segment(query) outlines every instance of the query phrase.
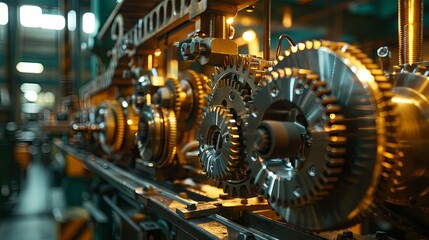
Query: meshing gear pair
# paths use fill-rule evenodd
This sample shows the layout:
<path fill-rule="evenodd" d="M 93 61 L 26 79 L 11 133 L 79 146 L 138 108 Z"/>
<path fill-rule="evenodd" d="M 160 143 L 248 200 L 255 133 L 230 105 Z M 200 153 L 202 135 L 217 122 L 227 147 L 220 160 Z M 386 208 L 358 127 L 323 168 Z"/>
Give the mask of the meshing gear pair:
<path fill-rule="evenodd" d="M 171 78 L 167 79 L 164 85 L 159 87 L 151 96 L 152 104 L 145 105 L 142 109 L 139 122 L 139 130 L 136 136 L 136 143 L 139 149 L 140 155 L 146 166 L 160 168 L 172 166 L 179 155 L 179 161 L 184 164 L 185 162 L 183 155 L 185 154 L 180 151 L 184 145 L 193 140 L 201 118 L 203 108 L 205 104 L 205 98 L 209 90 L 207 86 L 207 77 L 190 70 L 181 73 L 178 79 Z"/>
<path fill-rule="evenodd" d="M 394 166 L 396 144 L 395 139 L 395 117 L 393 109 L 391 85 L 380 69 L 357 48 L 346 44 L 323 41 L 309 41 L 297 45 L 286 51 L 283 57 L 265 76 L 262 70 L 260 79 L 248 81 L 258 87 L 244 91 L 242 85 L 231 93 L 233 100 L 236 94 L 246 100 L 234 104 L 224 86 L 221 90 L 214 89 L 213 95 L 219 92 L 223 95 L 220 102 L 208 102 L 211 107 L 206 110 L 203 120 L 200 143 L 200 152 L 205 171 L 212 177 L 220 181 L 226 192 L 234 196 L 245 197 L 261 193 L 267 198 L 274 210 L 288 222 L 310 230 L 323 230 L 341 228 L 354 223 L 370 212 L 373 207 L 380 202 L 388 189 Z M 240 64 L 233 64 L 229 68 L 227 63 L 222 72 L 224 76 L 232 76 L 225 79 L 221 78 L 216 82 L 234 82 L 226 86 L 236 86 L 234 76 Z M 243 119 L 236 109 L 246 108 Z M 212 118 L 223 119 L 214 125 Z M 223 148 L 227 146 L 234 146 L 235 151 Z M 248 82 L 238 80 L 239 84 Z"/>
<path fill-rule="evenodd" d="M 207 106 L 204 110 L 202 122 L 200 130 L 199 147 L 200 160 L 208 177 L 217 180 L 220 186 L 230 195 L 236 197 L 247 197 L 254 196 L 256 192 L 250 182 L 248 171 L 249 167 L 244 161 L 244 153 L 245 139 L 243 135 L 243 130 L 252 100 L 252 95 L 257 85 L 264 76 L 266 69 L 273 64 L 258 58 L 247 56 L 234 55 L 226 58 L 223 67 L 216 67 L 212 82 L 212 93 L 207 102 Z"/>

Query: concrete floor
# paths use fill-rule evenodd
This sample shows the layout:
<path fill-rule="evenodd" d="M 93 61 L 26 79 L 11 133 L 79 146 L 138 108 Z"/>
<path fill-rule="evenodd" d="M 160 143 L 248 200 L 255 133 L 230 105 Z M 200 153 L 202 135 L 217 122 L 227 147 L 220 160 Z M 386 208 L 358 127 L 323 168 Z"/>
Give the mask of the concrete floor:
<path fill-rule="evenodd" d="M 49 171 L 46 166 L 44 166 L 36 149 L 33 155 L 33 159 L 28 169 L 26 178 L 22 185 L 22 190 L 18 204 L 11 216 L 4 218 L 0 218 L 0 239 L 9 240 L 47 240 L 56 239 L 56 224 L 52 216 L 52 209 L 57 203 L 55 191 L 50 186 L 50 176 Z"/>

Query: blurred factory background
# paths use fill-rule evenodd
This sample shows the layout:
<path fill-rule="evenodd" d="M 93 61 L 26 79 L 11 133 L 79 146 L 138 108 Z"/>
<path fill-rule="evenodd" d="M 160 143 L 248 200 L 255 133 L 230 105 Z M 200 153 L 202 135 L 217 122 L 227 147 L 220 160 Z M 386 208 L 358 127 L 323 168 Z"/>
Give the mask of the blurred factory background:
<path fill-rule="evenodd" d="M 113 20 L 112 13 L 120 10 L 129 22 L 125 22 L 125 26 L 134 25 L 148 7 L 153 6 L 161 1 L 89 0 L 0 0 L 0 208 L 1 212 L 0 225 L 0 239 L 54 239 L 58 237 L 58 219 L 67 215 L 55 216 L 56 210 L 66 206 L 79 206 L 85 198 L 81 193 L 85 183 L 79 176 L 67 176 L 64 164 L 53 160 L 51 142 L 54 137 L 65 138 L 69 132 L 68 119 L 77 99 L 79 86 L 96 77 L 107 61 L 109 49 L 114 45 L 106 31 Z M 272 0 L 272 15 L 271 56 L 275 55 L 275 47 L 281 34 L 286 33 L 297 42 L 309 39 L 325 39 L 350 42 L 357 45 L 373 58 L 377 48 L 381 46 L 389 46 L 396 60 L 398 41 L 398 14 L 396 1 L 384 0 Z M 241 12 L 231 21 L 235 29 L 235 40 L 241 45 L 240 52 L 259 55 L 262 50 L 263 19 L 262 0 L 256 6 Z M 429 1 L 424 1 L 425 7 L 424 18 L 424 30 L 429 28 Z M 428 49 L 429 41 L 425 41 L 423 49 Z M 81 230 L 79 237 L 85 238 L 85 232 Z M 422 59 L 429 59 L 429 55 L 424 55 Z M 118 8 L 123 3 L 126 7 Z"/>

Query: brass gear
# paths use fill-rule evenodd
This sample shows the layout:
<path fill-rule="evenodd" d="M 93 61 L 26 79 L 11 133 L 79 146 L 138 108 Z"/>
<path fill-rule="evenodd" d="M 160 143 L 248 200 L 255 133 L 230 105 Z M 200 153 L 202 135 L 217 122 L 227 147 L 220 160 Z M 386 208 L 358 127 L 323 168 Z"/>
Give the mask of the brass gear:
<path fill-rule="evenodd" d="M 389 76 L 390 82 L 394 83 L 393 91 L 395 95 L 392 100 L 397 104 L 399 118 L 398 139 L 399 146 L 398 165 L 390 195 L 386 201 L 398 205 L 412 208 L 421 207 L 427 207 L 429 200 L 429 165 L 427 162 L 427 157 L 429 153 L 428 144 L 429 125 L 428 122 L 428 105 L 429 88 L 427 87 L 429 82 L 429 74 L 428 67 L 420 64 L 395 66 L 393 71 Z"/>
<path fill-rule="evenodd" d="M 394 112 L 394 104 L 391 100 L 393 94 L 391 86 L 382 70 L 357 48 L 349 44 L 315 40 L 297 44 L 284 52 L 284 56 L 280 57 L 275 69 L 292 68 L 307 69 L 318 75 L 320 79 L 330 90 L 330 95 L 337 98 L 337 104 L 342 107 L 340 114 L 345 118 L 340 121 L 346 126 L 344 137 L 347 138 L 344 159 L 344 163 L 333 161 L 332 164 L 343 164 L 341 173 L 327 196 L 318 196 L 315 202 L 310 201 L 301 206 L 294 207 L 277 204 L 272 206 L 278 214 L 290 223 L 309 230 L 318 231 L 342 228 L 352 225 L 373 211 L 374 207 L 379 206 L 389 190 L 392 176 L 395 169 L 396 143 L 396 116 Z M 285 189 L 290 192 L 295 189 Z"/>
<path fill-rule="evenodd" d="M 233 115 L 230 110 L 220 105 L 215 106 L 210 106 L 208 110 L 204 112 L 203 118 L 200 130 L 201 137 L 199 146 L 200 156 L 204 171 L 208 177 L 217 180 L 222 180 L 231 178 L 231 175 L 235 173 L 236 169 L 239 164 L 240 152 L 240 139 L 239 130 Z"/>
<path fill-rule="evenodd" d="M 121 150 L 124 141 L 125 135 L 125 118 L 124 113 L 121 106 L 117 100 L 110 100 L 101 104 L 97 109 L 95 113 L 95 123 L 99 125 L 101 130 L 95 133 L 96 137 L 97 138 L 104 153 L 109 154 L 113 154 Z"/>
<path fill-rule="evenodd" d="M 167 109 L 153 105 L 146 105 L 143 109 L 141 115 L 140 115 L 138 131 L 136 135 L 136 143 L 142 160 L 150 164 L 145 165 L 161 168 L 173 164 L 177 148 L 177 123 L 174 111 L 168 111 Z"/>
<path fill-rule="evenodd" d="M 210 93 L 211 89 L 208 85 L 208 78 L 204 74 L 200 74 L 192 70 L 188 70 L 179 73 L 179 87 L 180 91 L 179 100 L 181 107 L 179 113 L 176 113 L 179 125 L 179 129 L 182 131 L 188 131 L 193 132 L 197 129 L 202 117 L 203 109 L 206 103 L 206 96 Z"/>
<path fill-rule="evenodd" d="M 245 146 L 245 140 L 242 133 L 248 114 L 249 107 L 252 103 L 252 94 L 259 82 L 263 77 L 267 68 L 271 66 L 272 62 L 266 61 L 256 57 L 241 55 L 231 55 L 226 58 L 223 67 L 215 67 L 215 72 L 212 78 L 212 85 L 213 91 L 207 102 L 206 112 L 213 106 L 221 105 L 232 112 L 239 131 L 238 134 L 240 137 L 240 144 L 235 147 L 234 151 L 239 153 L 239 159 L 217 159 L 220 161 L 224 161 L 224 163 L 233 162 L 234 167 L 229 169 L 229 174 L 222 179 L 218 179 L 218 186 L 223 188 L 224 192 L 233 197 L 249 197 L 256 196 L 257 192 L 248 177 L 249 166 L 244 161 L 243 149 L 239 146 Z M 210 154 L 204 153 L 200 150 L 200 157 L 202 162 L 206 161 L 210 158 L 214 158 Z M 200 132 L 200 139 L 206 139 L 205 132 Z M 212 176 L 212 173 L 208 173 L 209 177 Z"/>
<path fill-rule="evenodd" d="M 254 183 L 274 208 L 278 206 L 295 207 L 314 203 L 330 193 L 342 172 L 344 157 L 346 137 L 344 135 L 345 127 L 341 122 L 341 108 L 337 103 L 336 98 L 330 95 L 330 90 L 325 83 L 320 81 L 317 75 L 308 70 L 284 68 L 275 68 L 264 79 L 256 93 L 252 110 L 258 113 L 250 116 L 245 130 L 247 142 L 247 162 L 257 162 L 252 169 L 252 173 L 255 178 Z"/>

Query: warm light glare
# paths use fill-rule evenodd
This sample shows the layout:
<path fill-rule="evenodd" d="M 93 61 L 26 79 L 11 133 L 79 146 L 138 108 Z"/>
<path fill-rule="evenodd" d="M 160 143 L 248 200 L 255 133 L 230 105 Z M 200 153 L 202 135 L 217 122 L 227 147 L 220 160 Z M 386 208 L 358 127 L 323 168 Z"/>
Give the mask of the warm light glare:
<path fill-rule="evenodd" d="M 128 125 L 132 125 L 133 124 L 133 120 L 129 119 L 128 118 L 127 123 Z"/>
<path fill-rule="evenodd" d="M 36 73 L 38 74 L 43 72 L 44 68 L 42 64 L 41 63 L 25 62 L 19 62 L 16 66 L 16 68 L 19 72 L 24 73 Z"/>
<path fill-rule="evenodd" d="M 27 27 L 37 28 L 40 26 L 42 15 L 42 10 L 40 7 L 31 5 L 24 5 L 20 7 L 20 22 L 22 26 Z"/>
<path fill-rule="evenodd" d="M 82 28 L 85 33 L 91 34 L 95 32 L 96 27 L 95 16 L 93 13 L 89 12 L 85 13 L 84 12 L 82 19 Z"/>
<path fill-rule="evenodd" d="M 155 50 L 154 54 L 157 58 L 158 57 L 161 55 L 161 51 L 162 50 L 159 49 Z"/>
<path fill-rule="evenodd" d="M 242 36 L 244 40 L 248 42 L 253 41 L 256 37 L 256 33 L 252 30 L 247 30 L 249 31 L 245 31 Z"/>
<path fill-rule="evenodd" d="M 36 91 L 34 92 L 39 93 L 41 90 L 41 86 L 39 84 L 33 83 L 24 83 L 20 86 L 20 90 L 23 92 L 32 91 Z"/>
<path fill-rule="evenodd" d="M 41 18 L 41 23 L 40 27 L 44 29 L 56 30 L 60 30 L 64 29 L 65 25 L 65 19 L 63 16 L 59 15 L 47 14 L 43 14 Z"/>
<path fill-rule="evenodd" d="M 33 102 L 37 101 L 38 97 L 38 93 L 34 91 L 28 91 L 24 93 L 24 98 L 31 102 Z"/>
<path fill-rule="evenodd" d="M 284 11 L 283 13 L 283 17 L 282 22 L 283 27 L 288 28 L 292 27 L 292 12 L 290 7 L 288 6 L 287 6 Z"/>
<path fill-rule="evenodd" d="M 74 31 L 76 28 L 76 12 L 73 10 L 72 10 L 68 12 L 67 17 L 67 26 L 69 31 Z"/>
<path fill-rule="evenodd" d="M 6 25 L 8 22 L 8 8 L 7 4 L 6 4 L 2 2 L 0 2 L 0 25 Z"/>
<path fill-rule="evenodd" d="M 235 18 L 231 17 L 227 19 L 226 22 L 228 24 L 232 24 L 234 20 L 234 19 Z"/>

